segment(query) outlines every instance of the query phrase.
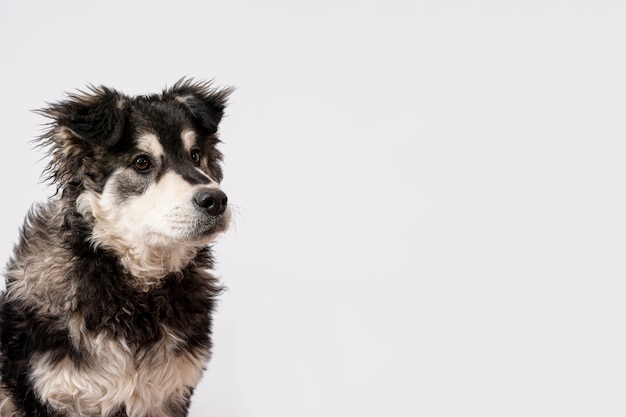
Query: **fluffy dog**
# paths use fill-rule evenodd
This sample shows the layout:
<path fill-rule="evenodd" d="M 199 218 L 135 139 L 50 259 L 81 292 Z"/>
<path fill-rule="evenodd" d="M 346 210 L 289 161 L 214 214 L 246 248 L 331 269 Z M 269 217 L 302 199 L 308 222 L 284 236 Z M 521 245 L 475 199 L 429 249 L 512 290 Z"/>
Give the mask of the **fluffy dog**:
<path fill-rule="evenodd" d="M 59 190 L 47 203 L 34 207 L 27 217 L 6 272 L 6 292 L 2 295 L 0 313 L 0 416 L 5 417 L 186 417 L 193 389 L 198 383 L 211 353 L 211 317 L 221 286 L 209 271 L 213 265 L 209 243 L 229 226 L 231 212 L 226 195 L 219 187 L 222 177 L 217 131 L 231 89 L 214 89 L 210 83 L 182 80 L 160 94 L 130 97 L 104 86 L 68 95 L 66 99 L 39 112 L 52 120 L 37 143 L 48 150 L 50 162 L 44 174 Z"/>

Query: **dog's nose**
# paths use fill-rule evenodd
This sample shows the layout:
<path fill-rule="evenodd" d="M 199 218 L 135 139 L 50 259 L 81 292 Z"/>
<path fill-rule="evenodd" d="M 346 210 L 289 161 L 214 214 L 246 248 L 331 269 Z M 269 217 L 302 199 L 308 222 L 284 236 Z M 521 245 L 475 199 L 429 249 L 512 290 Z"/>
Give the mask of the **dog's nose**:
<path fill-rule="evenodd" d="M 226 209 L 228 201 L 226 194 L 222 191 L 218 189 L 206 189 L 201 191 L 194 196 L 194 200 L 197 205 L 201 208 L 206 210 L 209 214 L 214 216 L 221 215 Z"/>

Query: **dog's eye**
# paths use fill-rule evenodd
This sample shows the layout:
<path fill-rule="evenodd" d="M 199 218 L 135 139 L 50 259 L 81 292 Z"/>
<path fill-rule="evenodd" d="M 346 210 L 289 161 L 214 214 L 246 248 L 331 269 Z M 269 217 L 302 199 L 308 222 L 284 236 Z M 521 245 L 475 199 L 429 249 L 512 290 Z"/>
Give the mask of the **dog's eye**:
<path fill-rule="evenodd" d="M 150 160 L 147 156 L 143 155 L 136 157 L 133 163 L 133 168 L 138 171 L 144 171 L 144 172 L 148 170 L 152 167 L 152 164 Z"/>
<path fill-rule="evenodd" d="M 190 154 L 191 159 L 194 163 L 196 165 L 200 165 L 201 159 L 201 154 L 199 149 L 193 149 Z"/>

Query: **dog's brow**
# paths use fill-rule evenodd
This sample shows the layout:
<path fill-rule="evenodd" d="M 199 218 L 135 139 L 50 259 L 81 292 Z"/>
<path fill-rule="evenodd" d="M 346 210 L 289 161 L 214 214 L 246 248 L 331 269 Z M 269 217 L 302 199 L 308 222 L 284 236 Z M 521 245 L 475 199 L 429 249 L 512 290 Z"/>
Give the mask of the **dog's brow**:
<path fill-rule="evenodd" d="M 188 129 L 184 129 L 181 133 L 181 139 L 184 147 L 187 152 L 190 152 L 196 143 L 196 133 L 192 130 Z"/>
<path fill-rule="evenodd" d="M 160 142 L 158 138 L 155 134 L 151 133 L 147 133 L 139 136 L 137 143 L 137 148 L 147 152 L 152 155 L 158 157 L 162 157 L 165 153 L 163 147 Z"/>

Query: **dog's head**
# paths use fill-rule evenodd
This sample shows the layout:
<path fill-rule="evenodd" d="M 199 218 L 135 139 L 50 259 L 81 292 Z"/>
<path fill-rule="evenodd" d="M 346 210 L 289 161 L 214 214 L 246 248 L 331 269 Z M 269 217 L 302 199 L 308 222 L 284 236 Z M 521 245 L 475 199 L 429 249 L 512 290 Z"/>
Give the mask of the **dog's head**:
<path fill-rule="evenodd" d="M 153 276 L 175 271 L 191 260 L 199 248 L 207 244 L 228 227 L 231 213 L 226 194 L 218 187 L 223 177 L 220 165 L 222 156 L 216 146 L 219 142 L 217 132 L 230 89 L 216 90 L 208 83 L 181 80 L 172 87 L 154 95 L 129 97 L 109 88 L 101 87 L 71 95 L 66 100 L 50 106 L 41 112 L 52 119 L 51 128 L 42 138 L 42 143 L 48 146 L 52 159 L 47 169 L 49 177 L 65 194 L 74 195 L 77 211 L 89 224 L 88 244 L 115 252 L 133 275 Z"/>

